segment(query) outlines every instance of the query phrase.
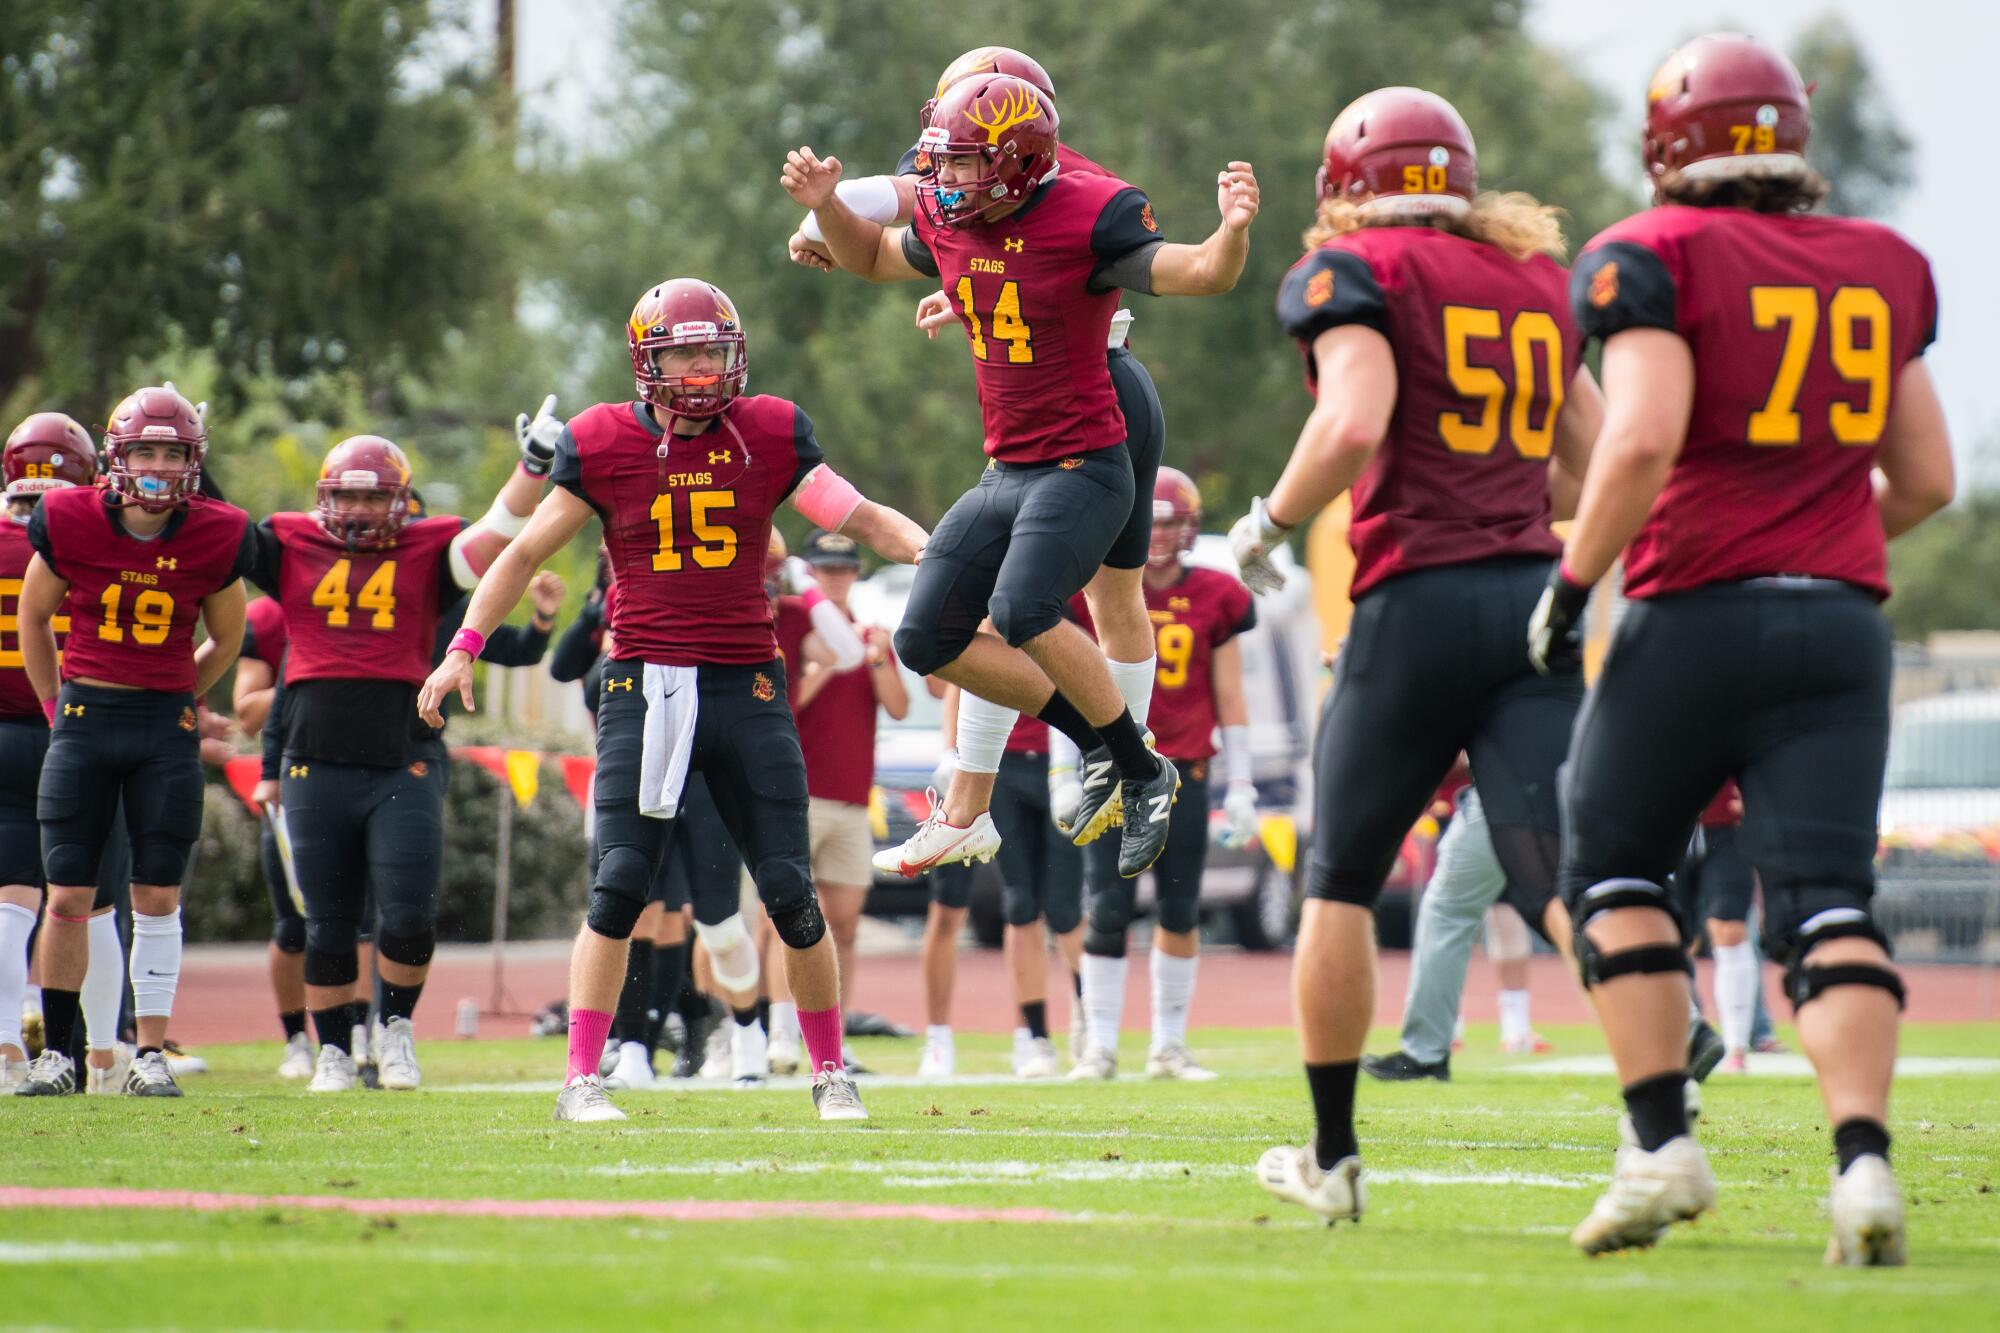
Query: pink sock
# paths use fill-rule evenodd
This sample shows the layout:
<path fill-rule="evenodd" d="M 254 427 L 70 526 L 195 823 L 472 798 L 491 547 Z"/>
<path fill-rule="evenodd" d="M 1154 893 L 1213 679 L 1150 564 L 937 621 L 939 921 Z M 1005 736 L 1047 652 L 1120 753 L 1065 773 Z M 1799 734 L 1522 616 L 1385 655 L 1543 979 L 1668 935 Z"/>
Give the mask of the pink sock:
<path fill-rule="evenodd" d="M 797 1017 L 802 1037 L 806 1046 L 812 1071 L 816 1074 L 829 1063 L 836 1069 L 844 1068 L 842 1047 L 843 1029 L 840 1010 L 837 1005 L 820 1011 L 797 1010 Z"/>
<path fill-rule="evenodd" d="M 600 1061 L 612 1019 L 609 1012 L 577 1009 L 570 1012 L 568 1034 L 568 1082 L 582 1076 L 598 1074 Z"/>

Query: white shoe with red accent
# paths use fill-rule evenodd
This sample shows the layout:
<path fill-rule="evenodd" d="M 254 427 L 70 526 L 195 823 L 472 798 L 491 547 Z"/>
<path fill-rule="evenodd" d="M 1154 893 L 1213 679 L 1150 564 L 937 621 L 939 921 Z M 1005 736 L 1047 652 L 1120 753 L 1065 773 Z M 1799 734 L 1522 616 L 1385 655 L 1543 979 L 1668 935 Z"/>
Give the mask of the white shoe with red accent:
<path fill-rule="evenodd" d="M 1001 838 L 988 813 L 982 812 L 966 827 L 958 827 L 947 822 L 933 792 L 933 810 L 904 844 L 875 853 L 871 861 L 877 873 L 914 877 L 941 865 L 963 862 L 990 862 L 1001 846 Z"/>

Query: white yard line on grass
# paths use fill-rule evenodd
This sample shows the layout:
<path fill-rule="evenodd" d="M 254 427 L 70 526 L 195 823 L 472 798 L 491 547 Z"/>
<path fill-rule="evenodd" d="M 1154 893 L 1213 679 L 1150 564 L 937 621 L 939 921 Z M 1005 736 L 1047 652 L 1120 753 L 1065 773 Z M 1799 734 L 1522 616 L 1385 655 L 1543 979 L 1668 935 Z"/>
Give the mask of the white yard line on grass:
<path fill-rule="evenodd" d="M 2000 1058 L 1903 1056 L 1897 1060 L 1895 1070 L 1897 1077 L 1967 1076 L 2000 1073 Z M 1513 1074 L 1557 1075 L 1610 1075 L 1615 1072 L 1611 1056 L 1606 1054 L 1563 1057 L 1503 1066 L 1502 1072 Z M 1752 1055 L 1747 1056 L 1747 1073 L 1752 1076 L 1811 1077 L 1814 1070 L 1804 1055 L 1788 1054 Z M 1711 1086 L 1724 1085 L 1732 1076 L 1722 1075 L 1715 1078 Z"/>
<path fill-rule="evenodd" d="M 886 1187 L 937 1188 L 1058 1183 L 1137 1183 L 1197 1178 L 1212 1180 L 1248 1177 L 1250 1166 L 1178 1162 L 1033 1162 L 1021 1160 L 955 1161 L 915 1160 L 787 1161 L 728 1159 L 692 1162 L 636 1163 L 628 1161 L 588 1168 L 588 1174 L 612 1177 L 651 1176 L 719 1177 L 755 1175 L 838 1174 L 865 1176 Z M 1456 1172 L 1388 1169 L 1368 1171 L 1369 1182 L 1426 1186 L 1517 1186 L 1580 1189 L 1602 1182 L 1601 1175 L 1578 1176 L 1514 1172 Z"/>

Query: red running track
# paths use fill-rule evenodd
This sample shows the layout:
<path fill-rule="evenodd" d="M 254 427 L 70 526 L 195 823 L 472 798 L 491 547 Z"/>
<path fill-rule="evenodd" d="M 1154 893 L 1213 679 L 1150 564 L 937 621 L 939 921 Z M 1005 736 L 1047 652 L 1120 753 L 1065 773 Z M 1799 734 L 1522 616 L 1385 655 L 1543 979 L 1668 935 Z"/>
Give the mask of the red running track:
<path fill-rule="evenodd" d="M 189 1045 L 281 1037 L 267 980 L 262 947 L 208 946 L 188 949 L 173 1026 L 175 1037 Z M 1199 1027 L 1285 1027 L 1291 1024 L 1290 955 L 1222 950 L 1203 956 L 1192 1022 Z M 563 942 L 513 945 L 504 964 L 504 1006 L 512 1015 L 481 1014 L 480 1036 L 527 1036 L 529 1013 L 565 993 L 568 945 Z M 1974 967 L 1916 966 L 1903 970 L 1910 991 L 1906 1016 L 1913 1021 L 1979 1022 L 2000 1016 L 2000 978 Z M 421 1033 L 438 1037 L 452 1031 L 457 1002 L 467 996 L 489 1011 L 493 1000 L 491 954 L 482 946 L 441 946 L 415 1020 Z M 919 956 L 912 950 L 861 955 L 851 1007 L 877 1012 L 920 1032 L 925 1020 Z M 997 950 L 961 949 L 953 1026 L 962 1030 L 1003 1033 L 1018 1022 L 1003 957 Z M 1584 1023 L 1592 1018 L 1570 974 L 1554 956 L 1537 956 L 1530 964 L 1532 1004 L 1537 1023 Z M 1377 1025 L 1398 1025 L 1409 972 L 1409 954 L 1387 951 L 1380 960 Z M 1468 1022 L 1497 1022 L 1497 984 L 1493 967 L 1475 955 L 1468 978 L 1463 1009 Z M 1145 1031 L 1150 1023 L 1146 948 L 1132 951 L 1124 1019 L 1126 1030 Z M 1782 1019 L 1790 1012 L 1780 999 L 1779 969 L 1766 967 L 1766 1001 Z M 1051 1024 L 1066 1024 L 1069 1010 L 1061 998 L 1051 998 Z M 1704 996 L 1712 994 L 1705 963 L 1700 981 Z"/>

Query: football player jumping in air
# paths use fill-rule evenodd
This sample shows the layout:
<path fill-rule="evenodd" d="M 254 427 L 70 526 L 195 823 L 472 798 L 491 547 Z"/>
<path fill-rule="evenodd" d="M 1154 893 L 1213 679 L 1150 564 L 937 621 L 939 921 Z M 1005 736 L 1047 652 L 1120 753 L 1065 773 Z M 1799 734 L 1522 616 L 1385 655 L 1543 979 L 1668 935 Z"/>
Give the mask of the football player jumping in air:
<path fill-rule="evenodd" d="M 938 98 L 919 143 L 928 160 L 912 226 L 886 228 L 853 212 L 836 195 L 841 165 L 804 147 L 789 154 L 782 179 L 793 199 L 812 210 L 840 267 L 877 282 L 936 276 L 960 301 L 984 420 L 989 469 L 942 521 L 921 565 L 894 644 L 907 665 L 998 703 L 1036 715 L 1070 737 L 1106 779 L 1087 788 L 1075 822 L 1075 841 L 1087 844 L 1124 816 L 1119 872 L 1136 876 L 1160 854 L 1179 777 L 1173 764 L 1153 754 L 1096 646 L 1061 614 L 1067 601 L 1097 572 L 1130 520 L 1134 501 L 1132 457 L 1116 385 L 1096 350 L 1107 343 L 1120 287 L 1163 295 L 1213 295 L 1233 288 L 1247 255 L 1258 190 L 1248 163 L 1236 162 L 1217 176 L 1221 226 L 1201 246 L 1166 243 L 1143 193 L 1117 179 L 1058 173 L 1058 119 L 1053 99 L 1023 78 L 988 73 L 960 80 Z M 990 819 L 940 806 L 937 838 L 992 841 Z M 997 634 L 977 629 L 989 611 Z"/>
<path fill-rule="evenodd" d="M 1164 418 L 1151 377 L 1126 344 L 1133 314 L 1121 307 L 1112 317 L 1106 361 L 1126 428 L 1125 445 L 1134 475 L 1133 503 L 1129 516 L 1084 591 L 1110 673 L 1137 725 L 1145 728 L 1154 679 L 1153 634 L 1139 584 L 1148 556 L 1154 482 L 1164 449 Z M 914 839 L 878 854 L 876 868 L 886 873 L 918 873 L 929 867 L 991 854 L 1002 833 L 977 817 L 990 809 L 1002 758 L 1024 734 L 1035 735 L 1046 728 L 1015 729 L 1018 711 L 970 693 L 960 695 L 953 761 L 940 820 L 921 825 Z M 929 158 L 920 143 L 907 150 L 893 175 L 840 181 L 835 191 L 855 213 L 881 224 L 908 224 L 916 214 L 919 185 Z M 938 99 L 964 79 L 994 74 L 1017 76 L 1054 102 L 1053 83 L 1040 63 L 1012 48 L 987 46 L 965 52 L 947 67 L 920 113 L 919 128 L 927 128 Z M 1074 758 L 1050 765 L 1050 801 L 1058 829 L 1068 834 L 1084 795 Z M 790 244 L 793 261 L 813 267 L 833 268 L 816 219 L 809 214 Z M 960 327 L 959 301 L 939 290 L 919 303 L 918 322 L 934 339 L 944 326 Z M 1058 171 L 1071 176 L 1108 177 L 1112 174 L 1064 141 L 1056 149 Z M 1100 754 L 1086 772 L 1096 797 L 1109 796 L 1116 767 Z"/>
<path fill-rule="evenodd" d="M 527 520 L 543 478 L 518 467 L 478 523 L 447 515 L 413 516 L 410 465 L 400 446 L 378 435 L 358 435 L 335 444 L 321 466 L 314 512 L 276 513 L 255 526 L 257 556 L 249 577 L 279 602 L 290 641 L 283 660 L 282 775 L 279 792 L 305 917 L 303 980 L 319 1043 L 311 1092 L 351 1091 L 359 1082 L 350 1003 L 359 975 L 358 940 L 372 928 L 381 982 L 382 1026 L 374 1054 L 381 1088 L 412 1091 L 421 1083 L 411 1020 L 432 960 L 443 859 L 443 804 L 448 762 L 440 735 L 413 719 L 414 694 L 430 670 L 438 624 Z M 364 903 L 371 890 L 376 921 L 364 919 Z"/>
<path fill-rule="evenodd" d="M 1489 817 L 1495 849 L 1524 902 L 1524 916 L 1558 943 L 1568 940 L 1568 918 L 1553 895 L 1558 839 L 1555 775 L 1584 686 L 1578 670 L 1543 678 L 1531 666 L 1512 617 L 1531 608 L 1557 553 L 1550 491 L 1583 475 L 1602 406 L 1570 320 L 1557 212 L 1521 194 L 1478 193 L 1474 141 L 1462 118 L 1442 97 L 1410 87 L 1370 92 L 1341 111 L 1326 136 L 1316 223 L 1278 295 L 1279 321 L 1300 346 L 1315 404 L 1277 486 L 1229 534 L 1246 583 L 1260 592 L 1283 584 L 1269 556 L 1293 528 L 1344 491 L 1352 491 L 1353 617 L 1315 739 L 1316 813 L 1311 873 L 1293 966 L 1302 1051 L 1318 1129 L 1311 1145 L 1269 1150 L 1256 1168 L 1265 1189 L 1333 1219 L 1358 1218 L 1365 1204 L 1353 1117 L 1355 1079 L 1376 996 L 1373 908 L 1405 835 L 1464 750 Z"/>
<path fill-rule="evenodd" d="M 133 926 L 130 968 L 138 1042 L 125 1089 L 134 1096 L 180 1096 L 163 1050 L 182 963 L 180 892 L 190 850 L 199 833 L 204 794 L 197 703 L 235 660 L 244 627 L 244 577 L 254 560 L 255 542 L 246 512 L 201 493 L 207 437 L 201 409 L 168 386 L 140 388 L 114 409 L 105 436 L 105 485 L 47 492 L 29 522 L 30 560 L 20 600 L 21 649 L 29 678 L 53 727 L 41 776 L 38 807 L 49 901 L 42 947 L 46 1047 L 19 1093 L 45 1096 L 75 1089 L 69 1048 L 85 971 L 86 933 L 100 861 L 121 803 L 131 847 Z M 198 617 L 215 645 L 197 669 L 192 638 Z M 54 620 L 66 612 L 70 623 L 59 661 Z"/>
<path fill-rule="evenodd" d="M 626 329 L 640 401 L 597 404 L 568 422 L 550 475 L 556 486 L 479 586 L 455 644 L 421 691 L 419 711 L 435 725 L 444 696 L 456 691 L 471 705 L 471 662 L 537 568 L 598 515 L 619 593 L 609 627 L 618 655 L 604 669 L 598 715 L 595 827 L 600 853 L 587 915 L 572 958 L 568 1074 L 554 1114 L 558 1120 L 623 1120 L 599 1079 L 600 1056 L 625 969 L 628 940 L 646 901 L 689 770 L 702 771 L 786 952 L 787 974 L 813 1071 L 812 1097 L 822 1119 L 866 1118 L 842 1059 L 838 972 L 808 869 L 807 784 L 762 581 L 773 512 L 787 499 L 812 523 L 854 536 L 892 561 L 914 563 L 928 535 L 899 512 L 869 501 L 827 465 L 806 413 L 783 397 L 746 395 L 747 349 L 742 322 L 727 295 L 705 281 L 683 277 L 652 287 L 636 303 Z M 740 952 L 755 956 L 746 934 Z"/>
<path fill-rule="evenodd" d="M 1742 843 L 1762 882 L 1768 954 L 1783 964 L 1802 1045 L 1816 1070 L 1836 1153 L 1828 1262 L 1867 1265 L 1904 1262 L 1903 1202 L 1888 1160 L 1887 1114 L 1904 989 L 1869 907 L 1890 720 L 1891 634 L 1878 605 L 1888 595 L 1885 544 L 1950 502 L 1955 484 L 1948 432 L 1923 354 L 1935 335 L 1937 298 L 1928 261 L 1899 234 L 1869 221 L 1811 215 L 1828 187 L 1807 165 L 1808 89 L 1782 54 L 1745 35 L 1700 36 L 1668 57 L 1650 85 L 1643 147 L 1657 206 L 1608 228 L 1585 247 L 1570 283 L 1578 328 L 1602 341 L 1607 420 L 1567 544 L 1528 626 L 1535 663 L 1559 676 L 1576 670 L 1582 605 L 1623 551 L 1628 609 L 1572 741 L 1566 767 L 1561 888 L 1577 923 L 1576 955 L 1612 1051 L 1628 1114 L 1611 1185 L 1571 1237 L 1587 1254 L 1654 1244 L 1672 1224 L 1713 1207 L 1717 1186 L 1680 1101 L 1690 969 L 1665 885 L 1704 806 L 1731 775 L 1743 793 Z"/>

